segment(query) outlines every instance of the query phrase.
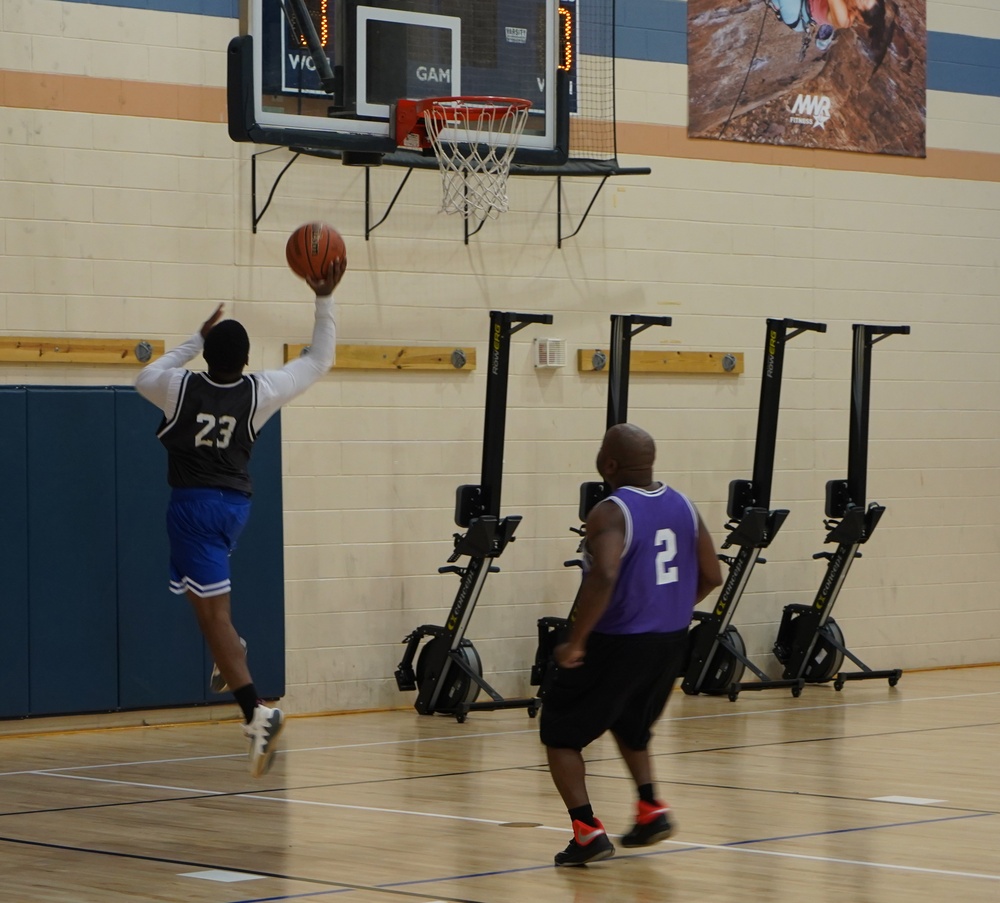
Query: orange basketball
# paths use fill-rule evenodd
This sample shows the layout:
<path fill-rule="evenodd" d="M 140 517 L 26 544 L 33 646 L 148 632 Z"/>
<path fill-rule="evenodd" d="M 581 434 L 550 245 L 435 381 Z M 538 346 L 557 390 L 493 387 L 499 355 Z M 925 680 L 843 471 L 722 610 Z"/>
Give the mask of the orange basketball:
<path fill-rule="evenodd" d="M 322 222 L 311 222 L 298 227 L 290 236 L 286 245 L 286 258 L 289 266 L 299 277 L 321 279 L 333 261 L 346 258 L 346 248 L 342 236 L 331 226 Z"/>

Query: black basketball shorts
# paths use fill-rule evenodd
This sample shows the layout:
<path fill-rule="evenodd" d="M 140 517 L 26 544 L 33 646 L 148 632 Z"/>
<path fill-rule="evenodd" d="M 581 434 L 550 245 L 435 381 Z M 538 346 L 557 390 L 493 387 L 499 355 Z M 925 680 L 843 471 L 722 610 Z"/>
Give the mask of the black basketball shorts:
<path fill-rule="evenodd" d="M 687 647 L 688 630 L 670 632 L 621 635 L 592 633 L 588 639 L 584 664 L 576 669 L 553 668 L 543 700 L 540 724 L 540 739 L 545 746 L 581 750 L 609 730 L 613 731 L 630 750 L 645 750 L 651 737 L 651 727 L 663 711 L 674 683 L 682 671 Z"/>

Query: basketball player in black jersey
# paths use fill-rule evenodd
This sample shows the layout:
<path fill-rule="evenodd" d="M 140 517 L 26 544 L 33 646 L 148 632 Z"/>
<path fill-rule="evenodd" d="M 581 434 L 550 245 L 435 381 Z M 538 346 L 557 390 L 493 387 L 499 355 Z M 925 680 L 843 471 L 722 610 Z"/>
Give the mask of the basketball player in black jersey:
<path fill-rule="evenodd" d="M 157 436 L 168 451 L 168 482 L 172 489 L 166 524 L 170 541 L 170 588 L 174 593 L 187 595 L 215 662 L 211 686 L 216 692 L 230 688 L 245 717 L 251 773 L 259 777 L 269 769 L 284 719 L 283 712 L 260 703 L 246 660 L 245 645 L 232 624 L 229 556 L 249 516 L 252 487 L 247 468 L 256 436 L 269 417 L 325 374 L 334 362 L 336 339 L 332 293 L 346 270 L 346 259 L 335 262 L 322 280 L 306 279 L 316 294 L 314 328 L 308 354 L 289 362 L 282 369 L 243 374 L 249 358 L 249 339 L 243 326 L 236 320 L 222 320 L 222 304 L 191 338 L 142 370 L 136 380 L 137 391 L 164 412 Z M 192 372 L 183 366 L 201 352 L 209 372 Z"/>

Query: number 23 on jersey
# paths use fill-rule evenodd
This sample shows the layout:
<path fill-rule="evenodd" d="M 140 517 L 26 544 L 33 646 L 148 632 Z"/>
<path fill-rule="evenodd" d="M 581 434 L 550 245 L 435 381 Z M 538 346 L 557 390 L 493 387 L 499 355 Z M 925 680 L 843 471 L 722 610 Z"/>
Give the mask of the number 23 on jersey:
<path fill-rule="evenodd" d="M 223 415 L 217 418 L 213 415 L 208 413 L 199 413 L 196 418 L 196 422 L 204 425 L 195 436 L 195 447 L 207 446 L 224 449 L 228 447 L 237 422 L 233 416 Z"/>

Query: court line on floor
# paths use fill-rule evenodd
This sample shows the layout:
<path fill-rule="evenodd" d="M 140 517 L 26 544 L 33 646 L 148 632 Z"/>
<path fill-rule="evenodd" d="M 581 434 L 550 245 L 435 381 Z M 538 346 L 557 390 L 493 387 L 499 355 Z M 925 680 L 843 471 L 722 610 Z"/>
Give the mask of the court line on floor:
<path fill-rule="evenodd" d="M 220 791 L 143 782 L 91 777 L 84 775 L 63 773 L 76 769 L 68 767 L 8 773 L 13 774 L 29 774 L 37 776 L 91 781 L 101 783 L 190 794 L 192 798 L 237 797 L 273 801 L 277 798 L 239 790 L 231 791 Z M 77 806 L 15 811 L 0 814 L 4 816 L 28 815 L 56 811 L 71 811 L 132 805 L 145 805 L 184 801 L 185 797 L 176 798 L 131 800 Z M 434 818 L 444 818 L 491 824 L 503 823 L 460 816 L 446 816 L 441 814 L 399 810 L 383 810 L 372 808 L 371 811 L 386 811 L 397 814 Z M 346 804 L 320 803 L 315 801 L 280 798 L 286 802 L 304 805 L 321 805 L 346 808 L 364 811 L 367 807 L 351 806 Z M 288 792 L 296 789 L 301 790 L 317 787 L 340 786 L 322 783 L 295 788 L 282 787 L 267 789 L 266 793 Z M 866 734 L 832 738 L 814 738 L 808 741 L 779 741 L 783 742 L 817 742 L 834 739 L 839 740 L 863 738 L 873 736 L 881 736 L 884 732 L 876 735 Z M 943 727 L 936 727 L 907 730 L 903 733 L 922 732 L 926 730 L 967 729 L 970 725 L 952 725 Z M 459 735 L 449 738 L 421 738 L 426 739 L 462 739 L 468 737 L 494 737 L 498 732 L 484 732 L 474 735 Z M 490 771 L 537 770 L 543 766 L 523 765 L 515 765 L 500 769 Z M 93 768 L 116 767 L 113 765 L 83 766 L 82 768 Z M 754 748 L 774 745 L 774 741 L 763 744 L 755 744 Z M 871 705 L 871 701 L 865 703 L 853 703 L 850 705 Z M 953 807 L 968 812 L 970 807 Z M 594 765 L 606 759 L 592 759 Z M 960 694 L 964 696 L 977 696 L 985 694 Z M 350 746 L 364 746 L 369 744 L 351 744 Z M 594 774 L 595 778 L 608 776 Z M 984 695 L 994 695 L 990 690 Z M 723 747 L 719 749 L 733 749 L 733 747 Z M 385 741 L 391 743 L 408 741 Z M 225 758 L 223 755 L 211 758 Z M 506 733 L 525 733 L 519 731 Z M 383 741 L 377 745 L 386 745 Z M 748 748 L 742 745 L 740 749 Z M 698 750 L 703 752 L 712 750 Z"/>
<path fill-rule="evenodd" d="M 824 837 L 878 830 L 917 826 L 986 817 L 993 813 L 972 813 L 972 814 L 889 823 L 851 828 L 844 828 L 775 837 L 769 837 L 737 841 L 723 844 L 714 844 L 685 841 L 666 841 L 677 848 L 670 850 L 656 850 L 643 853 L 633 853 L 620 858 L 652 857 L 705 850 L 717 850 L 768 855 L 777 857 L 836 863 L 938 875 L 945 877 L 961 877 L 994 881 L 1000 881 L 1000 874 L 981 873 L 855 860 L 842 859 L 815 855 L 751 849 L 749 845 Z M 404 882 L 393 882 L 378 886 L 379 889 L 431 883 L 436 880 L 447 881 L 541 870 L 556 867 L 552 865 L 541 865 L 505 870 L 500 870 L 436 879 L 420 879 Z"/>
<path fill-rule="evenodd" d="M 218 792 L 195 788 L 186 788 L 167 785 L 143 784 L 134 785 L 130 782 L 84 776 L 59 774 L 48 776 L 66 780 L 77 780 L 189 793 L 205 798 L 226 797 L 292 805 L 435 819 L 498 826 L 506 824 L 507 820 L 486 819 L 469 816 L 332 802 L 316 800 L 306 800 L 258 793 Z M 995 815 L 992 811 L 973 811 L 966 814 L 890 824 L 884 827 L 919 824 Z M 739 841 L 729 845 L 800 838 L 807 836 L 825 836 L 868 829 L 847 828 L 831 830 L 814 834 L 792 835 L 786 838 L 768 838 L 761 840 Z M 536 830 L 554 831 L 565 834 L 569 832 L 569 828 L 538 824 L 532 827 Z M 138 804 L 147 804 L 151 801 L 138 801 Z M 276 790 L 268 793 L 280 793 L 285 791 Z M 184 802 L 184 798 L 175 801 Z"/>
<path fill-rule="evenodd" d="M 511 731 L 490 731 L 471 734 L 458 734 L 450 736 L 398 739 L 361 743 L 287 749 L 280 748 L 281 755 L 304 752 L 330 751 L 421 743 L 476 739 L 528 733 L 537 733 L 537 728 Z M 207 755 L 122 762 L 114 762 L 86 765 L 62 766 L 46 769 L 32 769 L 20 771 L 0 772 L 0 777 L 4 777 L 30 774 L 53 773 L 72 770 L 76 771 L 131 767 L 240 758 L 246 759 L 246 752 Z M 201 725 L 172 725 L 170 728 L 196 726 Z M 42 738 L 46 735 L 33 735 L 31 739 Z M 5 739 L 0 735 L 0 744 Z M 306 716 L 312 718 L 316 718 L 324 716 Z"/>
<path fill-rule="evenodd" d="M 635 854 L 623 858 L 660 856 L 707 850 L 746 853 L 792 859 L 839 864 L 944 877 L 994 881 L 1000 881 L 1000 874 L 991 874 L 839 858 L 779 851 L 751 849 L 752 844 L 771 843 L 888 829 L 917 826 L 986 817 L 985 813 L 899 822 L 800 834 L 735 841 L 725 844 L 716 844 L 668 841 L 675 849 Z M 365 892 L 381 891 L 429 900 L 431 896 L 453 903 L 471 903 L 463 898 L 419 894 L 403 890 L 408 887 L 545 870 L 555 868 L 552 864 L 540 865 L 440 877 L 393 882 L 377 885 L 360 885 L 263 871 L 246 873 L 287 880 L 329 886 L 329 890 L 300 894 L 248 899 L 239 903 L 268 903 L 305 897 L 313 897 L 354 890 Z M 44 848 L 109 856 L 127 859 L 180 865 L 201 868 L 223 868 L 219 864 L 179 860 L 133 853 L 104 850 L 0 836 L 0 841 Z"/>
<path fill-rule="evenodd" d="M 257 877 L 270 878 L 323 886 L 329 889 L 297 896 L 313 896 L 354 891 L 367 891 L 383 890 L 391 894 L 435 903 L 434 898 L 441 903 L 478 903 L 464 898 L 444 897 L 437 893 L 431 895 L 389 887 L 382 888 L 375 886 L 257 870 L 253 871 L 210 863 L 111 850 L 105 850 L 66 844 L 9 837 L 0 835 L 0 843 L 6 842 L 23 846 L 104 856 L 121 859 L 201 869 L 219 869 L 238 872 Z M 277 900 L 295 898 L 278 896 L 264 899 Z"/>
<path fill-rule="evenodd" d="M 49 774 L 45 772 L 37 772 L 39 776 L 51 777 L 64 780 L 74 780 L 176 792 L 189 793 L 202 798 L 226 797 L 318 807 L 370 812 L 375 813 L 433 818 L 499 826 L 505 824 L 508 820 L 485 819 L 440 813 L 396 809 L 290 798 L 238 791 L 231 792 L 134 782 L 80 775 L 58 774 Z M 558 828 L 539 825 L 539 829 L 558 831 L 568 833 L 570 828 Z M 156 800 L 150 800 L 131 801 L 131 804 L 146 804 L 160 802 Z M 38 814 L 30 812 L 23 813 L 13 812 L 7 815 L 16 816 L 22 814 Z M 268 793 L 281 793 L 286 791 L 279 789 Z M 186 798 L 180 798 L 176 801 L 184 802 Z M 40 810 L 46 813 L 53 810 Z"/>
<path fill-rule="evenodd" d="M 675 717 L 668 715 L 660 721 L 664 724 L 720 718 L 797 713 L 821 710 L 931 702 L 1000 695 L 1000 691 L 985 691 L 975 693 L 955 694 L 943 696 L 886 699 L 773 709 L 748 710 Z M 442 742 L 537 733 L 537 726 L 526 729 L 480 732 L 473 734 L 458 734 L 447 736 L 398 739 L 367 742 L 281 749 L 282 755 L 309 752 L 321 752 L 434 742 Z M 230 754 L 220 754 L 69 766 L 62 766 L 46 769 L 33 769 L 5 772 L 0 772 L 0 778 L 4 777 L 31 774 L 52 774 L 62 771 L 79 771 L 205 761 L 234 758 L 245 758 L 245 752 Z M 306 716 L 310 718 L 316 718 L 324 716 Z M 0 744 L 5 739 L 0 735 Z M 185 727 L 197 725 L 179 725 Z"/>
<path fill-rule="evenodd" d="M 186 787 L 64 773 L 70 769 L 54 769 L 20 773 L 61 779 L 87 781 L 97 783 L 189 794 L 189 797 L 130 800 L 74 806 L 15 811 L 0 813 L 0 817 L 36 814 L 60 811 L 72 811 L 132 805 L 150 805 L 168 802 L 182 802 L 188 799 L 226 797 L 253 799 L 265 801 L 280 801 L 293 804 L 334 808 L 453 820 L 487 824 L 504 824 L 499 821 L 407 810 L 394 810 L 283 797 L 263 796 L 261 792 L 251 793 L 242 790 L 228 791 L 218 791 L 201 788 Z M 267 789 L 264 793 L 286 793 L 298 790 L 342 786 L 338 784 L 321 783 L 317 785 L 307 785 L 296 788 L 282 787 Z M 779 741 L 779 744 L 833 740 L 856 739 L 884 735 L 887 731 L 876 734 L 849 735 L 848 737 L 814 738 L 810 741 Z M 922 728 L 890 733 L 919 733 L 929 730 L 949 730 L 983 726 L 983 724 Z M 541 770 L 545 767 L 540 765 L 514 765 L 489 771 Z M 611 778 L 615 776 L 594 773 L 593 778 Z M 775 745 L 774 741 L 763 744 L 755 744 L 752 748 Z M 945 807 L 969 812 L 971 807 Z M 612 759 L 591 759 L 591 765 Z M 494 736 L 491 732 L 478 736 Z M 736 747 L 744 750 L 747 746 Z M 734 747 L 721 747 L 728 750 Z M 471 774 L 482 774 L 478 771 Z"/>

